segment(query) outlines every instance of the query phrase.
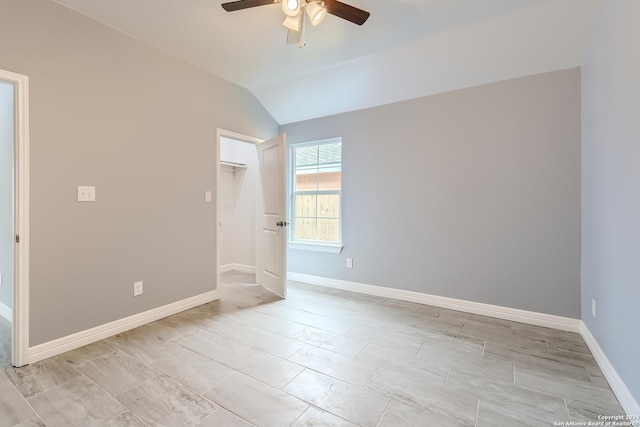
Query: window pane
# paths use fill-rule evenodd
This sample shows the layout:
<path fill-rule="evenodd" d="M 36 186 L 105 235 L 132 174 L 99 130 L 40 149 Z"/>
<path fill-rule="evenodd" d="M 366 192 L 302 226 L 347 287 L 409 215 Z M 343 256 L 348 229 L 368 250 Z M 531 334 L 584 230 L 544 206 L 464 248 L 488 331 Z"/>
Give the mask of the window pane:
<path fill-rule="evenodd" d="M 317 240 L 326 242 L 339 243 L 339 219 L 317 219 Z"/>
<path fill-rule="evenodd" d="M 295 210 L 296 218 L 305 217 L 316 217 L 316 195 L 296 195 L 295 202 Z"/>
<path fill-rule="evenodd" d="M 318 163 L 318 146 L 308 146 L 308 147 L 295 148 L 296 165 L 296 169 L 303 169 L 310 166 L 316 166 Z"/>
<path fill-rule="evenodd" d="M 317 191 L 318 182 L 317 184 L 318 178 L 317 171 L 313 171 L 315 172 L 311 174 L 296 174 L 296 179 L 294 191 L 298 192 L 303 191 Z"/>
<path fill-rule="evenodd" d="M 317 191 L 317 179 L 318 150 L 318 146 L 310 146 L 306 147 L 296 148 L 294 152 L 295 154 L 295 173 L 296 175 L 294 191 Z"/>
<path fill-rule="evenodd" d="M 341 243 L 340 222 L 341 208 L 340 204 L 342 143 L 338 138 L 328 143 L 324 141 L 316 145 L 312 144 L 305 146 L 292 147 L 293 163 L 293 190 L 295 194 L 293 201 L 295 208 L 293 221 L 295 225 L 294 234 L 291 238 L 295 240 L 308 241 L 316 241 L 328 243 Z"/>
<path fill-rule="evenodd" d="M 318 160 L 319 165 L 339 165 L 341 162 L 341 143 L 332 143 L 328 144 L 319 145 Z"/>
<path fill-rule="evenodd" d="M 295 233 L 295 238 L 301 240 L 316 240 L 316 219 L 308 218 L 296 218 Z"/>
<path fill-rule="evenodd" d="M 341 172 L 335 168 L 327 169 L 323 168 L 319 170 L 318 179 L 318 191 L 330 191 L 341 190 Z"/>
<path fill-rule="evenodd" d="M 330 194 L 326 195 L 317 195 L 317 216 L 324 218 L 332 218 L 337 219 L 340 215 L 340 196 L 337 194 Z"/>

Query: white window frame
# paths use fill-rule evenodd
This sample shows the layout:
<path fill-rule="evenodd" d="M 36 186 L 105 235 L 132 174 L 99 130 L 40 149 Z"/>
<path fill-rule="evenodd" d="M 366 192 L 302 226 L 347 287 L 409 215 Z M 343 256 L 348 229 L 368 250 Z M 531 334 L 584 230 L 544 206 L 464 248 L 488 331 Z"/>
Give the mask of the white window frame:
<path fill-rule="evenodd" d="M 340 207 L 339 222 L 339 243 L 328 243 L 320 241 L 305 241 L 295 240 L 295 198 L 297 193 L 294 191 L 294 187 L 296 178 L 296 168 L 294 154 L 294 150 L 310 146 L 316 146 L 334 143 L 342 143 L 342 138 L 337 137 L 328 139 L 291 144 L 289 148 L 289 178 L 288 192 L 290 197 L 289 210 L 289 218 L 291 218 L 289 230 L 288 248 L 293 249 L 310 250 L 314 251 L 332 253 L 340 253 L 343 248 L 343 213 L 342 190 L 342 173 L 341 176 L 341 188 L 339 192 L 339 203 Z M 336 194 L 335 190 L 331 191 L 317 191 L 312 193 L 319 195 L 326 194 Z M 343 163 L 341 155 L 340 167 L 342 172 Z"/>

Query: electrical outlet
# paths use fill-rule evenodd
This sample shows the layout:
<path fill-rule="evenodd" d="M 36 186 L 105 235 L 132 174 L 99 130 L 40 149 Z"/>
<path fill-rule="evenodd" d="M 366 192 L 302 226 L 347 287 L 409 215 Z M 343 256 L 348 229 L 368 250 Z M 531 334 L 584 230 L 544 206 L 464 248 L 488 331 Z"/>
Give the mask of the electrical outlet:
<path fill-rule="evenodd" d="M 94 186 L 77 186 L 77 201 L 82 202 L 92 202 L 96 200 L 96 192 Z"/>
<path fill-rule="evenodd" d="M 592 299 L 592 315 L 595 319 L 596 315 L 596 303 L 595 299 Z"/>
<path fill-rule="evenodd" d="M 141 281 L 137 282 L 136 281 L 133 285 L 133 293 L 134 297 L 137 296 L 138 296 L 143 294 L 143 282 Z"/>
<path fill-rule="evenodd" d="M 350 269 L 353 268 L 353 259 L 351 258 L 347 258 L 346 261 L 346 267 Z"/>

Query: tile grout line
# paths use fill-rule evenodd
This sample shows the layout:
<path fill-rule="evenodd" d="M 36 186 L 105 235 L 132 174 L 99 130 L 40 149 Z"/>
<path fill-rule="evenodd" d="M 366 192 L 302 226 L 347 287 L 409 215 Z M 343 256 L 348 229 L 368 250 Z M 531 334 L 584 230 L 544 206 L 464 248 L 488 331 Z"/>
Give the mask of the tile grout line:
<path fill-rule="evenodd" d="M 226 407 L 226 406 L 215 401 L 211 399 L 208 399 L 212 402 L 215 403 L 218 407 L 223 409 L 229 412 L 253 426 L 255 426 L 254 424 L 247 420 L 243 417 L 236 413 L 230 408 Z M 202 420 L 200 421 L 199 425 L 216 412 L 219 410 L 217 409 L 214 411 Z"/>
<path fill-rule="evenodd" d="M 288 385 L 292 382 L 306 370 L 309 369 L 306 367 L 301 365 L 297 365 L 302 367 L 303 369 L 290 380 L 280 388 L 274 387 L 275 388 L 284 392 L 291 396 L 296 397 L 289 393 L 284 390 Z M 263 381 L 256 378 L 253 378 L 265 384 L 269 385 Z M 236 372 L 240 372 L 240 373 L 248 376 L 249 375 L 243 373 L 239 371 Z"/>
<path fill-rule="evenodd" d="M 126 409 L 124 413 L 128 411 L 135 415 L 138 419 L 142 420 L 145 424 L 149 425 L 144 418 L 140 416 L 136 413 L 124 403 L 120 401 L 117 397 L 105 389 L 97 383 L 83 373 L 81 372 L 82 375 L 104 392 L 114 400 L 119 403 L 122 407 Z M 158 375 L 141 382 L 137 385 L 130 388 L 121 393 L 121 395 L 152 379 L 157 377 L 161 374 L 159 372 Z"/>
<path fill-rule="evenodd" d="M 367 384 L 368 386 L 371 381 L 371 380 L 375 374 L 377 374 L 380 369 L 382 369 L 382 367 L 376 365 L 376 369 L 373 373 L 369 378 L 365 384 L 361 387 L 362 390 L 366 390 Z"/>
<path fill-rule="evenodd" d="M 516 386 L 524 389 L 538 393 L 542 393 L 564 400 L 565 398 L 559 394 L 554 393 L 556 392 L 543 390 L 534 387 L 522 384 L 515 384 Z M 514 368 L 514 383 L 515 383 L 515 371 L 516 365 L 515 363 L 513 364 Z M 535 369 L 537 368 L 533 368 L 531 369 Z"/>
<path fill-rule="evenodd" d="M 120 349 L 112 345 L 107 343 L 109 346 L 113 348 L 113 350 L 107 352 L 95 357 L 86 360 L 81 363 L 77 363 L 72 361 L 65 360 L 70 366 L 74 367 L 83 365 L 87 363 L 92 362 L 98 359 L 116 352 L 121 351 Z M 81 349 L 87 346 L 83 346 L 76 349 L 77 350 Z M 113 336 L 105 339 L 106 340 L 112 338 L 113 338 Z M 61 356 L 69 352 L 66 352 L 60 355 Z M 89 346 L 96 343 L 94 343 L 87 345 Z M 101 342 L 103 341 L 99 341 L 97 342 Z M 71 351 L 75 351 L 75 350 L 71 350 Z"/>
<path fill-rule="evenodd" d="M 186 389 L 205 400 L 213 403 L 219 407 L 223 406 L 203 395 L 206 393 L 200 393 L 193 389 L 188 385 L 157 369 L 142 361 L 134 356 L 127 353 L 117 347 L 116 351 L 119 351 L 134 359 L 148 368 L 156 372 L 156 375 L 143 381 L 123 391 L 117 395 L 112 394 L 83 373 L 79 372 L 100 388 L 138 418 L 148 425 L 144 419 L 121 401 L 118 397 L 160 376 L 165 376 L 182 387 L 186 388 Z M 194 353 L 225 366 L 225 365 L 197 352 L 185 347 L 181 346 L 182 349 L 188 351 L 193 351 Z M 153 362 L 154 363 L 166 359 L 166 356 Z M 210 413 L 205 419 L 212 415 L 217 409 Z M 173 338 L 175 339 L 187 334 L 186 333 Z M 215 385 L 208 390 L 208 391 L 215 387 Z M 175 341 L 174 344 L 179 345 Z M 168 341 L 173 342 L 173 339 Z M 232 368 L 227 366 L 230 369 L 234 369 Z M 222 379 L 218 384 L 223 381 Z"/>
<path fill-rule="evenodd" d="M 119 404 L 126 410 L 119 415 L 121 415 L 129 411 L 146 424 L 149 424 L 142 418 L 141 418 L 126 405 L 122 402 L 115 396 L 98 384 L 92 379 L 86 375 L 81 371 L 72 366 L 65 360 L 63 361 L 74 369 L 79 373 L 81 377 L 83 377 L 88 380 L 92 384 L 93 384 L 105 393 L 106 395 L 110 397 Z M 70 382 L 69 381 L 55 388 L 59 387 Z M 110 352 L 110 354 L 114 352 Z"/>
<path fill-rule="evenodd" d="M 43 394 L 51 390 L 53 390 L 69 383 L 77 379 L 77 377 L 69 380 L 56 385 L 47 390 L 43 390 L 43 391 L 34 395 L 27 399 L 30 399 Z M 84 374 L 69 364 L 65 360 L 61 358 L 65 365 L 69 366 L 72 369 L 80 375 L 78 376 L 84 376 Z M 54 358 L 60 358 L 60 356 L 54 356 Z M 36 364 L 40 363 L 42 362 L 38 362 Z M 29 365 L 32 366 L 34 365 Z"/>
<path fill-rule="evenodd" d="M 281 389 L 277 389 L 283 392 L 289 396 L 294 398 L 306 404 L 310 407 L 314 407 L 318 409 L 331 414 L 337 417 L 345 420 L 349 422 L 355 423 L 347 419 L 342 416 L 335 413 L 328 409 L 320 407 L 316 405 L 312 402 L 288 392 L 284 388 L 298 377 L 302 372 L 307 371 L 314 372 L 331 378 L 344 383 L 350 386 L 358 388 L 357 386 L 342 380 L 323 373 L 307 367 L 303 367 L 303 371 L 297 375 L 290 381 Z M 364 386 L 360 389 L 364 390 Z"/>
<path fill-rule="evenodd" d="M 293 426 L 293 425 L 303 417 L 312 406 L 313 405 L 308 404 L 307 408 L 295 419 L 289 425 L 289 427 Z M 307 403 L 306 401 L 305 403 Z"/>
<path fill-rule="evenodd" d="M 357 360 L 367 363 L 369 362 L 362 361 L 362 360 L 358 358 L 371 343 L 370 342 L 366 342 L 365 346 L 360 350 L 358 352 L 353 359 L 355 360 Z"/>
<path fill-rule="evenodd" d="M 362 390 L 366 390 L 366 386 L 370 383 L 375 374 L 377 373 L 380 368 L 380 366 L 374 364 L 370 364 L 372 365 L 376 367 L 376 368 L 369 376 L 367 380 L 361 387 Z M 364 362 L 367 363 L 369 362 Z"/>
<path fill-rule="evenodd" d="M 384 417 L 387 412 L 390 405 L 392 401 L 392 399 L 390 399 L 381 415 L 376 424 L 376 427 L 377 427 L 381 424 L 380 423 Z"/>
<path fill-rule="evenodd" d="M 449 377 L 453 368 L 449 368 L 447 375 L 444 382 L 443 387 L 446 387 Z"/>
<path fill-rule="evenodd" d="M 130 390 L 131 390 L 148 381 L 161 375 L 164 375 L 172 381 L 187 389 L 196 395 L 216 405 L 218 408 L 205 417 L 200 423 L 211 416 L 221 408 L 231 413 L 250 424 L 255 425 L 238 414 L 237 414 L 230 409 L 221 404 L 214 400 L 204 395 L 212 390 L 224 381 L 231 377 L 234 373 L 238 373 L 246 376 L 262 383 L 277 390 L 279 390 L 299 400 L 303 401 L 295 396 L 293 396 L 283 390 L 279 389 L 272 385 L 267 383 L 262 380 L 238 370 L 237 369 L 222 362 L 211 358 L 208 356 L 194 350 L 188 347 L 185 347 L 177 343 L 174 344 L 179 345 L 185 350 L 191 351 L 205 358 L 228 368 L 233 371 L 229 376 L 224 379 L 220 380 L 216 385 L 214 385 L 205 392 L 203 393 L 199 393 L 187 385 L 179 381 L 171 376 L 148 365 L 142 362 L 146 366 L 160 373 L 154 377 L 147 380 L 139 384 L 120 394 L 123 394 Z M 173 339 L 181 337 L 182 335 L 186 335 L 190 332 L 186 332 L 183 334 L 175 337 L 171 340 L 173 343 Z M 281 359 L 288 360 L 275 355 L 272 355 Z M 161 358 L 154 362 L 155 363 L 165 358 Z M 127 407 L 134 415 L 135 413 L 131 409 Z M 232 340 L 234 339 L 231 337 L 226 337 Z M 247 345 L 241 342 L 239 344 Z M 295 376 L 297 377 L 302 371 Z M 250 346 L 246 347 L 254 348 Z M 302 365 L 301 368 L 305 368 Z M 267 352 L 266 352 L 268 354 L 272 354 Z"/>
<path fill-rule="evenodd" d="M 474 421 L 474 426 L 477 427 L 478 419 L 479 415 L 480 399 L 478 399 L 476 411 L 475 422 Z"/>
<path fill-rule="evenodd" d="M 563 400 L 565 408 L 567 412 L 568 420 L 571 421 L 573 421 L 572 420 L 568 407 L 568 405 L 566 400 L 567 399 L 563 397 Z"/>
<path fill-rule="evenodd" d="M 6 374 L 6 372 L 2 372 L 7 380 L 18 394 L 21 399 L 29 406 L 35 415 L 36 416 L 46 425 L 39 412 L 35 410 L 35 409 L 28 400 L 23 394 L 18 387 Z M 14 369 L 21 369 L 11 366 L 13 365 L 9 365 L 9 368 Z M 24 420 L 20 422 L 23 422 L 27 420 Z M 38 395 L 38 394 L 34 396 L 31 397 L 34 397 Z"/>
<path fill-rule="evenodd" d="M 138 387 L 143 384 L 148 382 L 162 375 L 169 376 L 167 375 L 150 367 L 148 368 L 153 369 L 158 373 L 154 376 L 143 381 L 141 381 L 137 384 L 126 389 L 120 393 L 116 395 L 115 395 L 111 393 L 106 390 L 105 391 L 115 399 L 119 401 L 118 396 L 120 396 Z"/>

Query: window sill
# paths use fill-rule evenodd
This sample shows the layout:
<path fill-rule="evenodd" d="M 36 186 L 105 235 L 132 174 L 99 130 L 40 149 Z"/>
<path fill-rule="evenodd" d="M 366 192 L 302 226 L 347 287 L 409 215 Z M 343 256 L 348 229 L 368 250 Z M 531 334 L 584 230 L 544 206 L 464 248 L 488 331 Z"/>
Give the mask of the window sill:
<path fill-rule="evenodd" d="M 338 254 L 342 252 L 343 246 L 342 245 L 330 244 L 312 243 L 308 243 L 296 242 L 288 241 L 288 249 L 305 250 L 329 253 L 334 253 Z"/>

